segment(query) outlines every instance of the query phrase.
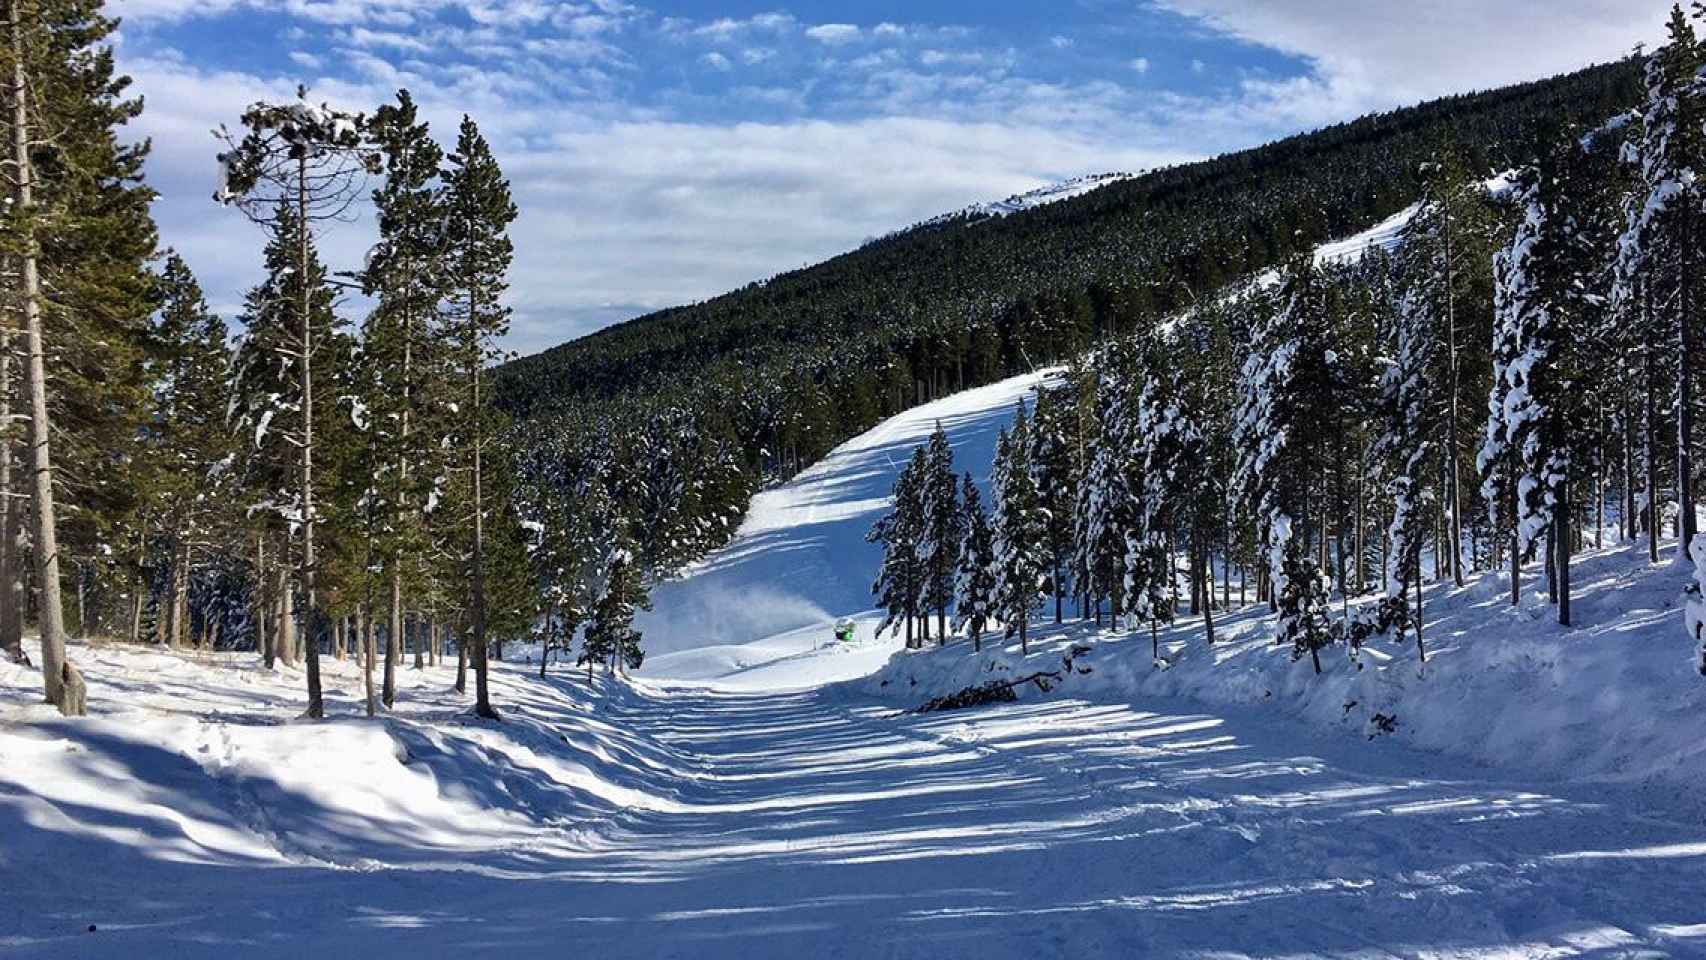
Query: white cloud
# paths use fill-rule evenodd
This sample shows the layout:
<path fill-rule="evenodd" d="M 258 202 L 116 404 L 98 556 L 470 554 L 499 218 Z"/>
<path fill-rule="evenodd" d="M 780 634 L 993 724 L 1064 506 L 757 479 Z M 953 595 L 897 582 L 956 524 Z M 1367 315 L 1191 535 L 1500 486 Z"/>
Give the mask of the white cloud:
<path fill-rule="evenodd" d="M 323 64 L 322 58 L 314 54 L 304 51 L 296 50 L 290 52 L 289 58 L 299 65 L 311 70 L 319 70 Z"/>
<path fill-rule="evenodd" d="M 855 41 L 861 36 L 861 30 L 857 25 L 841 23 L 827 23 L 813 26 L 805 30 L 805 35 L 814 40 L 830 45 L 839 45 Z"/>
<path fill-rule="evenodd" d="M 886 38 L 892 38 L 904 36 L 907 33 L 905 28 L 897 24 L 889 22 L 882 22 L 873 28 L 872 33 L 876 36 Z"/>
<path fill-rule="evenodd" d="M 1057 49 L 1066 49 L 1074 46 L 1074 40 L 1069 37 L 1061 35 L 1056 35 L 1050 38 L 1051 45 Z"/>
<path fill-rule="evenodd" d="M 1339 110 L 1360 111 L 1528 80 L 1619 57 L 1639 41 L 1655 41 L 1661 33 L 1663 12 L 1659 5 L 1624 0 L 1436 0 L 1403 4 L 1362 0 L 1159 0 L 1160 5 L 1196 19 L 1238 39 L 1305 57 L 1316 65 L 1314 85 L 1289 84 L 1289 96 L 1314 98 L 1323 114 Z"/>
<path fill-rule="evenodd" d="M 1150 69 L 1151 65 L 1149 59 L 1145 57 L 1137 57 L 1129 62 L 1130 68 L 1139 73 L 1147 73 Z"/>
<path fill-rule="evenodd" d="M 705 54 L 700 58 L 701 62 L 712 69 L 724 72 L 731 70 L 733 65 L 729 58 L 719 52 L 713 51 Z"/>

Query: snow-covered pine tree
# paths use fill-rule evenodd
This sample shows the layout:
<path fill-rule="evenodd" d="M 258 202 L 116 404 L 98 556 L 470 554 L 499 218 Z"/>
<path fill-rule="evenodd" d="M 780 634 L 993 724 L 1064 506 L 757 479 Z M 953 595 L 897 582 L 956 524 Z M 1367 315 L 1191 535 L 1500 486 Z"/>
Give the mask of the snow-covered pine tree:
<path fill-rule="evenodd" d="M 1129 351 L 1121 350 L 1117 343 L 1108 348 L 1112 355 L 1096 378 L 1095 401 L 1097 414 L 1094 431 L 1088 442 L 1090 449 L 1086 473 L 1074 512 L 1075 568 L 1084 572 L 1086 583 L 1082 586 L 1095 606 L 1099 624 L 1102 601 L 1111 601 L 1111 615 L 1116 623 L 1124 612 L 1126 539 L 1137 523 L 1137 505 L 1133 487 L 1128 452 L 1132 447 L 1131 431 Z"/>
<path fill-rule="evenodd" d="M 1591 391 L 1595 349 L 1583 309 L 1597 309 L 1603 298 L 1593 293 L 1600 264 L 1594 257 L 1591 187 L 1579 176 L 1583 163 L 1578 144 L 1566 143 L 1518 176 L 1517 193 L 1524 215 L 1510 244 L 1495 259 L 1497 341 L 1516 345 L 1515 358 L 1503 366 L 1495 393 L 1504 397 L 1488 429 L 1502 431 L 1502 447 L 1513 452 L 1518 466 L 1516 485 L 1517 550 L 1524 555 L 1544 538 L 1547 542 L 1560 624 L 1570 624 L 1570 557 L 1573 551 L 1574 519 L 1570 481 L 1580 478 L 1587 394 Z"/>
<path fill-rule="evenodd" d="M 1159 664 L 1158 625 L 1172 623 L 1176 617 L 1175 572 L 1172 544 L 1182 497 L 1179 485 L 1187 429 L 1176 403 L 1175 371 L 1162 336 L 1153 334 L 1144 346 L 1143 382 L 1135 403 L 1135 420 L 1131 434 L 1135 442 L 1127 454 L 1137 463 L 1136 520 L 1128 533 L 1125 566 L 1129 574 L 1126 588 L 1135 618 L 1149 622 L 1154 656 Z"/>
<path fill-rule="evenodd" d="M 1029 463 L 1044 523 L 1044 544 L 1049 560 L 1047 590 L 1053 595 L 1055 623 L 1062 622 L 1063 598 L 1067 591 L 1072 560 L 1073 509 L 1077 500 L 1078 485 L 1076 421 L 1074 414 L 1075 399 L 1071 387 L 1039 388 L 1033 417 L 1029 425 Z"/>
<path fill-rule="evenodd" d="M 952 451 L 947 436 L 938 422 L 930 438 L 925 455 L 926 466 L 922 495 L 923 535 L 918 544 L 918 563 L 922 578 L 920 608 L 926 617 L 931 609 L 936 612 L 939 644 L 947 644 L 947 608 L 953 600 L 956 567 L 965 535 L 966 523 L 959 499 L 958 479 L 954 469 Z"/>
<path fill-rule="evenodd" d="M 1320 673 L 1319 649 L 1331 642 L 1333 634 L 1322 570 L 1309 544 L 1310 506 L 1316 507 L 1316 535 L 1323 538 L 1325 518 L 1318 495 L 1311 504 L 1322 474 L 1323 445 L 1331 433 L 1328 418 L 1336 402 L 1332 328 L 1333 294 L 1324 271 L 1307 251 L 1294 258 L 1286 268 L 1275 311 L 1256 333 L 1254 346 L 1242 372 L 1233 435 L 1238 457 L 1233 486 L 1252 497 L 1273 602 L 1278 612 L 1277 640 L 1292 645 L 1296 658 L 1307 653 Z"/>
<path fill-rule="evenodd" d="M 343 428 L 345 419 L 336 402 L 335 361 L 350 355 L 347 337 L 332 308 L 333 296 L 311 235 L 305 249 L 295 204 L 284 202 L 275 209 L 263 258 L 265 274 L 261 282 L 247 293 L 240 320 L 245 332 L 238 343 L 232 369 L 230 419 L 238 438 L 249 512 L 258 533 L 269 543 L 270 570 L 256 573 L 274 578 L 267 591 L 275 623 L 264 658 L 291 664 L 297 648 L 295 589 L 307 585 L 300 567 L 308 529 L 321 525 L 301 522 L 306 510 L 330 497 L 334 476 L 324 469 L 324 445 L 304 467 L 303 443 L 321 444 Z M 305 379 L 298 353 L 305 342 L 314 344 L 317 365 Z M 310 687 L 310 712 L 319 712 L 317 673 Z M 292 553 L 299 567 L 294 579 L 288 568 Z M 293 536 L 300 541 L 295 551 L 290 549 Z"/>
<path fill-rule="evenodd" d="M 501 355 L 494 342 L 508 330 L 509 308 L 502 301 L 514 249 L 506 231 L 518 214 L 507 183 L 487 142 L 471 118 L 463 116 L 456 148 L 443 175 L 445 184 L 447 277 L 443 333 L 461 389 L 461 441 L 466 447 L 457 452 L 468 475 L 473 536 L 469 565 L 471 592 L 469 637 L 476 682 L 476 715 L 499 720 L 489 697 L 484 540 L 487 505 L 484 494 L 485 448 L 494 436 L 490 396 L 484 381 L 486 367 Z"/>
<path fill-rule="evenodd" d="M 994 610 L 1009 636 L 1018 634 L 1023 652 L 1028 653 L 1028 617 L 1046 591 L 1048 570 L 1052 561 L 1047 544 L 1046 520 L 1029 461 L 1030 440 L 1028 419 L 1024 405 L 1020 400 L 1011 432 L 1003 428 L 997 443 L 992 482 L 994 545 L 996 584 Z"/>
<path fill-rule="evenodd" d="M 1676 480 L 1680 535 L 1677 562 L 1688 563 L 1687 548 L 1697 530 L 1694 506 L 1693 442 L 1694 391 L 1699 347 L 1696 313 L 1706 298 L 1700 258 L 1706 243 L 1706 81 L 1700 78 L 1706 52 L 1680 5 L 1673 5 L 1668 26 L 1668 42 L 1648 59 L 1646 74 L 1648 91 L 1631 152 L 1641 169 L 1619 246 L 1617 293 L 1621 302 L 1652 315 L 1649 319 L 1674 339 L 1676 438 Z"/>
<path fill-rule="evenodd" d="M 643 584 L 642 572 L 631 553 L 620 548 L 613 556 L 603 596 L 594 607 L 587 627 L 581 660 L 586 664 L 590 682 L 593 665 L 599 662 L 606 663 L 613 677 L 619 668 L 638 669 L 643 663 L 642 635 L 632 627 L 636 610 L 651 610 L 651 604 Z"/>
<path fill-rule="evenodd" d="M 1406 273 L 1409 285 L 1391 285 L 1392 360 L 1380 383 L 1385 424 L 1373 451 L 1375 458 L 1391 462 L 1386 494 L 1391 503 L 1383 597 L 1380 605 L 1379 630 L 1396 627 L 1400 636 L 1415 622 L 1418 654 L 1425 658 L 1420 619 L 1423 545 L 1435 506 L 1432 468 L 1440 440 L 1442 418 L 1450 415 L 1443 395 L 1451 380 L 1440 377 L 1440 354 L 1444 352 L 1434 302 L 1435 287 L 1447 284 L 1430 259 L 1419 265 L 1420 276 Z M 1412 617 L 1410 603 L 1412 586 L 1418 613 Z"/>
<path fill-rule="evenodd" d="M 969 472 L 964 475 L 961 494 L 964 531 L 957 563 L 954 596 L 955 618 L 952 629 L 966 632 L 973 640 L 974 650 L 981 651 L 982 636 L 995 614 L 995 573 L 994 534 L 989 516 L 983 506 L 978 488 Z"/>
<path fill-rule="evenodd" d="M 1418 522 L 1423 516 L 1418 495 L 1429 451 L 1418 452 L 1418 447 L 1434 447 L 1443 455 L 1445 480 L 1440 494 L 1448 520 L 1445 566 L 1458 586 L 1464 584 L 1462 482 L 1463 373 L 1459 355 L 1469 326 L 1461 314 L 1467 286 L 1485 269 L 1490 233 L 1483 186 L 1467 171 L 1457 146 L 1447 141 L 1422 166 L 1422 189 L 1415 214 L 1399 237 L 1397 270 L 1403 279 L 1397 322 L 1403 329 L 1399 343 L 1408 353 L 1396 361 L 1408 368 L 1403 377 L 1405 432 L 1403 452 L 1384 451 L 1403 462 L 1403 483 L 1409 487 L 1407 529 L 1420 544 Z"/>
<path fill-rule="evenodd" d="M 583 458 L 575 465 L 554 442 L 532 448 L 523 461 L 518 496 L 528 534 L 528 556 L 540 602 L 541 676 L 545 676 L 553 650 L 567 654 L 581 625 L 587 621 L 596 602 L 602 596 L 612 560 L 612 532 L 617 522 L 606 486 L 603 466 L 594 458 Z"/>
<path fill-rule="evenodd" d="M 918 646 L 914 631 L 920 612 L 923 576 L 917 547 L 925 532 L 924 489 L 928 479 L 928 463 L 924 448 L 918 447 L 897 476 L 892 495 L 894 509 L 875 523 L 865 539 L 883 546 L 882 564 L 872 589 L 886 615 L 876 632 L 891 628 L 898 633 L 904 621 L 907 648 Z"/>

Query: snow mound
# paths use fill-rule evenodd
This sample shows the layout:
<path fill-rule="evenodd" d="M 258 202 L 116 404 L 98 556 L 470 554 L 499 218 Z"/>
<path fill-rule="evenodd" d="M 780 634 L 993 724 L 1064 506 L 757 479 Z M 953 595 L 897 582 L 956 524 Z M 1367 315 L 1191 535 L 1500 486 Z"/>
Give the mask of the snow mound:
<path fill-rule="evenodd" d="M 1380 637 L 1362 648 L 1360 668 L 1341 646 L 1322 650 L 1324 674 L 1315 675 L 1307 658 L 1298 662 L 1273 640 L 1274 619 L 1265 604 L 1238 605 L 1216 612 L 1216 644 L 1205 644 L 1202 620 L 1181 613 L 1180 623 L 1159 631 L 1161 659 L 1153 657 L 1149 630 L 1101 631 L 1092 623 L 1070 623 L 1052 630 L 1036 626 L 1029 656 L 992 635 L 979 655 L 962 638 L 946 648 L 897 653 L 884 669 L 847 687 L 907 707 L 994 680 L 1011 681 L 1041 673 L 1044 680 L 1015 686 L 1021 700 L 1063 696 L 1145 701 L 1155 697 L 1182 697 L 1213 706 L 1252 705 L 1360 737 L 1396 739 L 1418 748 L 1557 779 L 1625 782 L 1697 796 L 1706 788 L 1706 722 L 1698 708 L 1706 687 L 1693 666 L 1694 649 L 1680 628 L 1680 579 L 1673 565 L 1648 565 L 1644 545 L 1630 544 L 1587 553 L 1572 566 L 1578 588 L 1572 629 L 1559 626 L 1531 568 L 1525 572 L 1527 596 L 1512 608 L 1504 575 L 1488 572 L 1461 589 L 1436 583 L 1425 591 L 1424 663 L 1410 634 L 1402 644 Z"/>

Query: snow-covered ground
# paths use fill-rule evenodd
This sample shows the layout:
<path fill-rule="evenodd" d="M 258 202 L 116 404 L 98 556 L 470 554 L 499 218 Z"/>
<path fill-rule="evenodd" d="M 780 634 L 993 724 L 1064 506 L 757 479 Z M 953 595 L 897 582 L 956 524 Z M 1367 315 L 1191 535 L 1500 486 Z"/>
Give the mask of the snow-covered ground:
<path fill-rule="evenodd" d="M 845 685 L 786 692 L 640 683 L 632 689 L 500 663 L 493 686 L 508 719 L 498 727 L 469 720 L 443 669 L 405 672 L 398 712 L 373 722 L 359 717 L 354 670 L 332 667 L 331 720 L 298 723 L 298 676 L 265 674 L 245 655 L 196 658 L 74 646 L 91 680 L 92 719 L 64 722 L 35 704 L 35 676 L 10 667 L 0 674 L 0 952 L 9 957 L 558 957 L 570 952 L 599 957 L 1540 957 L 1685 956 L 1706 952 L 1702 821 L 1621 785 L 1539 781 L 1317 728 L 1267 704 L 1214 706 L 1105 689 L 955 713 L 903 715 Z"/>
<path fill-rule="evenodd" d="M 90 680 L 91 718 L 64 721 L 42 704 L 35 672 L 0 662 L 0 952 L 5 957 L 561 957 L 855 957 L 1524 958 L 1706 956 L 1706 715 L 1677 606 L 1683 571 L 1646 565 L 1638 548 L 1607 547 L 1578 563 L 1577 629 L 1559 629 L 1535 589 L 1513 610 L 1497 576 L 1428 591 L 1427 666 L 1409 645 L 1370 644 L 1360 670 L 1329 649 L 1321 676 L 1270 643 L 1271 618 L 1257 605 L 1219 611 L 1213 648 L 1192 619 L 1163 632 L 1165 670 L 1152 661 L 1148 634 L 1100 633 L 1092 623 L 1039 627 L 1030 656 L 997 642 L 906 652 L 876 636 L 869 587 L 878 552 L 863 540 L 904 460 L 940 420 L 962 468 L 986 479 L 996 433 L 1047 372 L 950 397 L 880 425 L 788 484 L 761 495 L 734 542 L 655 594 L 658 612 L 641 622 L 652 657 L 632 685 L 512 660 L 493 669 L 502 725 L 472 720 L 446 669 L 402 670 L 397 710 L 365 719 L 355 665 L 325 660 L 329 720 L 301 721 L 301 674 L 265 671 L 252 656 L 74 644 L 70 654 Z M 923 715 L 905 709 L 972 684 L 1041 671 L 1062 674 L 1047 692 L 1027 686 L 1017 702 Z M 843 615 L 859 619 L 855 643 L 830 643 L 830 624 Z"/>

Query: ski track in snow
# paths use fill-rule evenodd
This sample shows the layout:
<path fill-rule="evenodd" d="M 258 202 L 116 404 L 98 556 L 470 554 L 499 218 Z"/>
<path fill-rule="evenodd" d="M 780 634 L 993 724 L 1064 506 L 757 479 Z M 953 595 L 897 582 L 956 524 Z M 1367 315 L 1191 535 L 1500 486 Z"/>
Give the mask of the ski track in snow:
<path fill-rule="evenodd" d="M 7 956 L 445 956 L 492 951 L 511 956 L 691 957 L 1612 956 L 1698 954 L 1706 945 L 1701 905 L 1706 826 L 1647 807 L 1621 787 L 1539 786 L 1384 742 L 1379 748 L 1279 720 L 1259 707 L 1204 710 L 1185 701 L 1060 698 L 943 714 L 902 715 L 840 686 L 778 692 L 677 685 L 588 691 L 583 677 L 499 664 L 495 695 L 510 711 L 501 729 L 470 723 L 443 689 L 449 670 L 407 671 L 400 711 L 381 721 L 358 720 L 353 669 L 332 668 L 336 720 L 318 725 L 283 721 L 296 674 L 269 680 L 242 657 L 222 657 L 89 722 L 64 722 L 20 701 L 26 675 L 5 675 L 6 719 L 0 730 L 0 833 L 11 886 L 0 912 L 0 946 Z M 109 711 L 148 679 L 160 655 L 76 649 Z M 267 691 L 247 714 L 217 702 L 255 693 L 245 675 Z"/>
<path fill-rule="evenodd" d="M 247 654 L 162 654 L 144 648 L 72 646 L 90 682 L 91 719 L 66 722 L 41 703 L 35 672 L 0 662 L 0 954 L 9 957 L 562 957 L 1145 957 L 1524 958 L 1706 956 L 1706 830 L 1697 803 L 1653 784 L 1695 784 L 1702 734 L 1674 605 L 1679 576 L 1631 565 L 1632 550 L 1604 550 L 1583 562 L 1582 631 L 1560 639 L 1541 599 L 1505 612 L 1495 582 L 1431 591 L 1430 680 L 1391 645 L 1369 647 L 1363 672 L 1335 659 L 1321 678 L 1272 648 L 1257 606 L 1223 614 L 1212 651 L 1188 622 L 1163 635 L 1173 666 L 1154 670 L 1146 636 L 1104 635 L 1086 625 L 1039 629 L 1029 658 L 999 644 L 897 655 L 898 640 L 874 637 L 869 582 L 878 555 L 863 534 L 885 508 L 894 473 L 940 418 L 960 466 L 986 483 L 995 434 L 1047 371 L 942 399 L 884 423 L 757 500 L 734 542 L 656 593 L 658 612 L 642 623 L 653 657 L 632 687 L 560 668 L 541 680 L 525 646 L 493 670 L 502 726 L 472 721 L 446 667 L 399 671 L 399 708 L 373 721 L 360 716 L 361 678 L 353 663 L 324 660 L 329 721 L 301 722 L 301 672 L 264 670 Z M 1030 671 L 1082 643 L 1094 672 L 1015 703 L 925 716 L 898 711 L 997 671 Z M 1399 703 L 1399 733 L 1367 741 L 1359 728 L 1376 703 Z M 828 644 L 831 621 L 856 616 L 859 641 Z M 1391 220 L 1333 255 L 1396 233 Z"/>

